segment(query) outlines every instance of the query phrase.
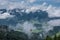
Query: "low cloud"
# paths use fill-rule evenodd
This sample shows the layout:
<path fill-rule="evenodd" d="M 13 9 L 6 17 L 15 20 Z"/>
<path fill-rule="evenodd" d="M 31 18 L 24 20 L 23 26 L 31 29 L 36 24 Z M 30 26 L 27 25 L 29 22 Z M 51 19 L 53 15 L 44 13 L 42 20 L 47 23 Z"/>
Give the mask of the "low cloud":
<path fill-rule="evenodd" d="M 52 20 L 48 22 L 49 25 L 54 26 L 60 26 L 60 19 L 55 19 L 57 20 Z"/>
<path fill-rule="evenodd" d="M 31 10 L 33 12 L 37 10 L 47 11 L 48 12 L 48 15 L 49 17 L 60 17 L 60 8 L 59 7 L 55 7 L 51 5 L 48 5 L 47 3 L 44 2 L 43 4 L 40 5 L 37 5 L 37 6 L 33 6 L 29 8 L 28 10 L 29 13 Z M 47 5 L 48 5 L 48 6 Z"/>
<path fill-rule="evenodd" d="M 32 23 L 28 21 L 24 21 L 26 22 L 21 23 L 23 24 L 19 23 L 17 24 L 14 30 L 17 31 L 21 31 L 27 34 L 29 35 L 27 36 L 31 36 L 32 30 L 35 29 L 36 29 Z"/>
<path fill-rule="evenodd" d="M 4 14 L 0 14 L 0 19 L 5 19 L 14 17 L 14 15 L 10 15 L 9 13 L 2 13 Z"/>

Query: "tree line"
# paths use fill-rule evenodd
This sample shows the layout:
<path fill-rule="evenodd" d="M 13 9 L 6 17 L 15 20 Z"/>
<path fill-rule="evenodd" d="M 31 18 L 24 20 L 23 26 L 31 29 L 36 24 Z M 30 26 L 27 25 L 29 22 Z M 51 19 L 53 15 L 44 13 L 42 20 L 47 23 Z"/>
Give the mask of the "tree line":
<path fill-rule="evenodd" d="M 54 37 L 46 36 L 45 40 L 60 40 L 60 35 L 57 36 L 55 33 Z"/>
<path fill-rule="evenodd" d="M 53 36 L 55 37 L 47 36 L 43 39 L 40 38 L 38 34 L 31 37 L 33 38 L 29 39 L 28 35 L 22 32 L 15 31 L 13 30 L 9 30 L 8 26 L 4 25 L 1 25 L 0 28 L 0 40 L 60 40 L 60 34 L 59 36 L 55 35 Z"/>

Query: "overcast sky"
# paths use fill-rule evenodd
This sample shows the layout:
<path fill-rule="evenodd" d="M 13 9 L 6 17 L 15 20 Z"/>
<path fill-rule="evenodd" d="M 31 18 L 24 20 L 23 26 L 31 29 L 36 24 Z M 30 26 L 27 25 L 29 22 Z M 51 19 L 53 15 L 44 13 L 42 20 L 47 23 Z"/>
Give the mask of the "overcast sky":
<path fill-rule="evenodd" d="M 0 0 L 0 8 L 3 7 L 1 8 L 6 8 L 10 6 L 11 6 L 15 5 L 13 6 L 19 5 L 24 7 L 25 6 L 31 6 L 36 5 L 40 5 L 45 2 L 49 5 L 50 4 L 54 6 L 60 7 L 60 0 Z"/>

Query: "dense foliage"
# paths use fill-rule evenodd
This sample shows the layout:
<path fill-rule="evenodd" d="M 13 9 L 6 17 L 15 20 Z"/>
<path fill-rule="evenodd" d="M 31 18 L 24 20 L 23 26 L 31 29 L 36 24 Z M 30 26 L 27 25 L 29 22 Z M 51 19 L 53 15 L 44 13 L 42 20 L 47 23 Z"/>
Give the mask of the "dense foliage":
<path fill-rule="evenodd" d="M 60 40 L 60 34 L 59 36 L 55 35 L 54 36 L 54 37 L 47 36 L 45 39 L 46 40 Z"/>
<path fill-rule="evenodd" d="M 25 33 L 12 30 L 8 30 L 7 28 L 9 27 L 4 25 L 2 26 L 0 26 L 0 40 L 28 40 L 28 37 Z"/>

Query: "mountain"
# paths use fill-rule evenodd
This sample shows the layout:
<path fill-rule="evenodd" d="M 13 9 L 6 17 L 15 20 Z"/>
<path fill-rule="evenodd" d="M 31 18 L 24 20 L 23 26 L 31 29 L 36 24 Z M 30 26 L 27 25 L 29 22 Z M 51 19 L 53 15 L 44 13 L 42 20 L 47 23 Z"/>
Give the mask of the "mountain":
<path fill-rule="evenodd" d="M 44 20 L 48 18 L 48 13 L 45 11 L 40 10 L 40 12 L 37 11 L 33 13 L 33 12 L 30 12 L 29 14 L 25 12 L 21 12 L 23 9 L 19 9 L 17 8 L 17 9 L 7 10 L 10 15 L 15 15 L 15 17 L 10 19 L 9 20 L 8 19 L 5 19 L 3 20 L 3 19 L 0 19 L 0 22 L 2 24 L 3 21 L 3 24 L 7 24 L 8 23 L 8 24 L 16 23 L 20 21 L 24 20 L 24 21 L 34 20 L 35 19 L 39 21 L 40 19 L 44 19 Z M 2 11 L 2 13 L 6 12 L 6 9 L 0 9 L 0 11 Z M 8 21 L 7 21 L 8 20 Z"/>
<path fill-rule="evenodd" d="M 14 16 L 13 18 L 1 19 L 0 20 L 0 25 L 6 25 L 11 26 L 9 25 L 14 26 L 11 28 L 15 29 L 13 28 L 17 26 L 15 25 L 19 24 L 17 23 L 24 24 L 25 21 L 31 22 L 34 26 L 36 29 L 37 30 L 31 30 L 33 29 L 29 30 L 33 32 L 33 34 L 38 33 L 39 35 L 43 37 L 43 35 L 46 36 L 44 35 L 49 34 L 53 35 L 55 33 L 59 32 L 60 30 L 59 31 L 60 27 L 58 26 L 53 28 L 53 30 L 49 30 L 48 33 L 45 34 L 45 31 L 48 26 L 47 22 L 50 22 L 48 21 L 53 20 L 60 19 L 60 17 L 54 17 L 50 18 L 48 15 L 48 12 L 40 10 L 35 10 L 37 11 L 33 12 L 32 11 L 28 13 L 24 11 L 26 11 L 26 9 L 21 9 L 17 8 L 15 9 L 11 9 L 13 10 L 8 9 L 10 10 L 4 9 L 0 9 L 0 11 L 2 11 L 0 14 L 5 14 L 3 13 L 7 12 L 11 15 L 15 15 Z M 28 25 L 28 27 L 29 27 L 29 26 Z M 20 27 L 19 26 L 19 28 L 20 28 Z M 44 28 L 45 28 L 45 29 L 44 30 Z M 37 31 L 37 32 L 36 33 L 36 31 Z M 41 34 L 42 35 L 40 35 L 40 34 Z"/>

